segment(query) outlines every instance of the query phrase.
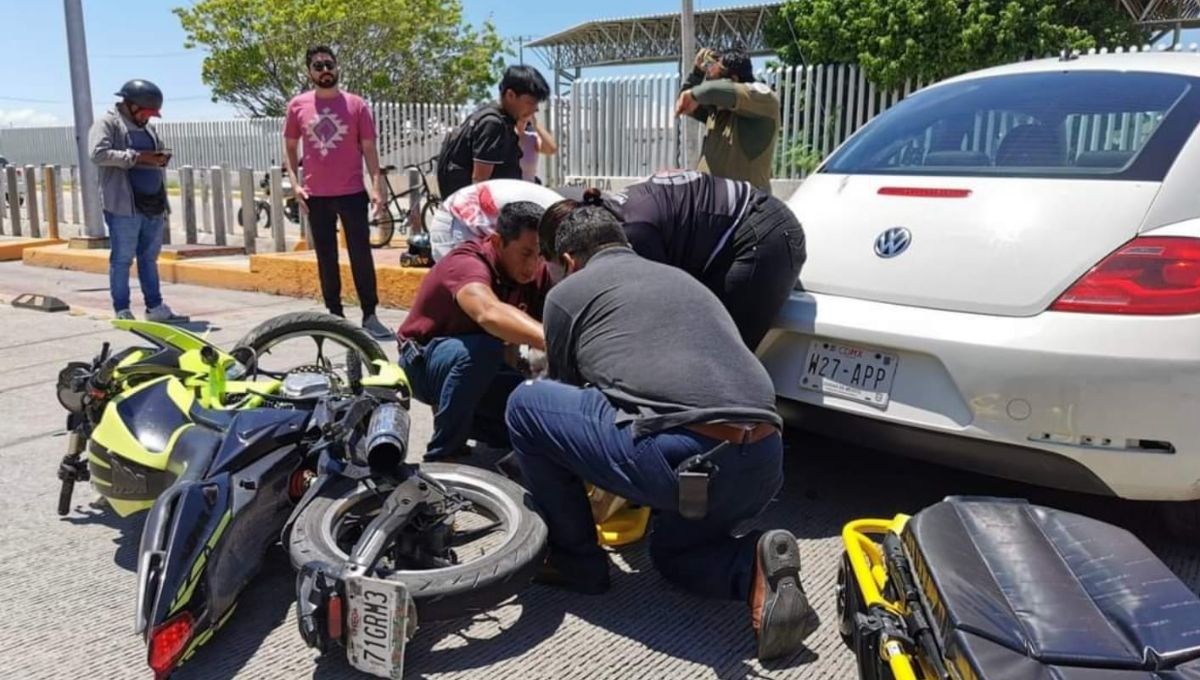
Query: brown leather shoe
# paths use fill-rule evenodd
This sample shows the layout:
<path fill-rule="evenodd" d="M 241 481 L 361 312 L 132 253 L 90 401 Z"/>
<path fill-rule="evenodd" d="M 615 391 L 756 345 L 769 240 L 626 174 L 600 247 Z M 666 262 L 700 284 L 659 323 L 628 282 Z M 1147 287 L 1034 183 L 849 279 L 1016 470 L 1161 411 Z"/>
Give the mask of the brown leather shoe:
<path fill-rule="evenodd" d="M 757 658 L 761 661 L 796 653 L 802 648 L 804 640 L 817 629 L 820 621 L 809 603 L 800 579 L 800 558 L 796 538 L 787 530 L 772 530 L 763 534 L 757 543 L 754 575 L 750 593 L 750 607 L 751 623 L 757 638 Z"/>

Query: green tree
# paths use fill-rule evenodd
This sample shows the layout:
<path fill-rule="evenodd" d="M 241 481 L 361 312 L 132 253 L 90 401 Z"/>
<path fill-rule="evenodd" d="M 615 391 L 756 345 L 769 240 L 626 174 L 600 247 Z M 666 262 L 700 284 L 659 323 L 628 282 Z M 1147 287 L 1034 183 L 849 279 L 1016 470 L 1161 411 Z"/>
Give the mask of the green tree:
<path fill-rule="evenodd" d="M 1027 58 L 1052 55 L 1063 49 L 1084 50 L 1100 46 L 1128 46 L 1144 42 L 1148 36 L 1119 4 L 1110 0 L 788 0 L 766 28 L 767 39 L 786 64 L 860 63 L 869 79 L 886 88 L 901 86 L 907 78 L 930 82 L 968 71 Z"/>
<path fill-rule="evenodd" d="M 338 56 L 341 86 L 376 101 L 459 103 L 491 96 L 490 85 L 498 81 L 503 64 L 504 44 L 489 21 L 477 29 L 464 23 L 459 0 L 202 0 L 189 7 L 174 8 L 186 34 L 185 47 L 206 49 L 201 78 L 213 91 L 213 101 L 227 101 L 251 116 L 283 116 L 288 99 L 310 87 L 304 62 L 305 49 L 312 44 L 329 44 Z"/>

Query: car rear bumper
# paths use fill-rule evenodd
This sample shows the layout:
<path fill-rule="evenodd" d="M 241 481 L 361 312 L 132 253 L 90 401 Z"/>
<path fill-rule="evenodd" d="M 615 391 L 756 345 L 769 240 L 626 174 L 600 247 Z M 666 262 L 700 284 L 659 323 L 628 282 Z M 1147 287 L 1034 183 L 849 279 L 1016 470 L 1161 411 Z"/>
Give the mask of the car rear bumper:
<path fill-rule="evenodd" d="M 860 431 L 891 425 L 890 434 L 876 433 L 876 443 L 950 465 L 1048 486 L 1150 500 L 1189 500 L 1200 496 L 1200 317 L 1132 317 L 1047 312 L 1033 317 L 999 317 L 900 306 L 820 294 L 798 293 L 791 298 L 757 353 L 772 376 L 782 409 L 796 411 L 789 403 L 823 408 L 829 423 L 816 423 L 822 412 L 807 415 L 804 426 L 844 438 L 862 438 Z M 883 408 L 801 388 L 809 345 L 816 337 L 884 351 L 898 356 L 889 404 Z"/>

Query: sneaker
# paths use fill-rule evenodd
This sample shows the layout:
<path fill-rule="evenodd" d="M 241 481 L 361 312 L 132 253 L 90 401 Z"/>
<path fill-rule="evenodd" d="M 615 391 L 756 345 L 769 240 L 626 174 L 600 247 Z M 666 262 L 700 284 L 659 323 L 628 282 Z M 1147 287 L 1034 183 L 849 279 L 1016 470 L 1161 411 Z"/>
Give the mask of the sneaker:
<path fill-rule="evenodd" d="M 150 321 L 163 323 L 180 322 L 186 322 L 189 317 L 177 315 L 165 303 L 147 310 L 146 320 Z"/>
<path fill-rule="evenodd" d="M 755 566 L 749 601 L 752 626 L 757 638 L 757 657 L 761 662 L 796 653 L 802 648 L 804 640 L 816 630 L 819 624 L 817 615 L 810 605 L 800 579 L 800 559 L 798 545 L 793 535 L 785 530 L 773 530 L 765 533 L 759 538 L 756 549 Z"/>
<path fill-rule="evenodd" d="M 395 337 L 395 333 L 382 324 L 379 320 L 376 315 L 373 314 L 366 317 L 362 324 L 363 329 L 374 338 L 378 340 L 387 340 Z"/>
<path fill-rule="evenodd" d="M 118 320 L 135 320 L 134 314 L 128 309 L 123 309 L 116 312 L 115 318 Z"/>

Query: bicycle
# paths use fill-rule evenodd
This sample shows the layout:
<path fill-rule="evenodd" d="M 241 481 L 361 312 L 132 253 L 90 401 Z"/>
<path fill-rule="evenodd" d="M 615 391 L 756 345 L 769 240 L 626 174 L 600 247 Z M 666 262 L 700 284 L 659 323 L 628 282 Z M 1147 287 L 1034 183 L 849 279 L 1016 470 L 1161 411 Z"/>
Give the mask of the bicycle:
<path fill-rule="evenodd" d="M 428 176 L 432 174 L 436 156 L 423 162 L 404 166 L 403 170 L 416 170 L 420 182 L 405 191 L 398 193 L 393 189 L 387 175 L 398 170 L 394 164 L 381 168 L 381 172 L 384 195 L 382 215 L 373 215 L 369 223 L 370 231 L 370 243 L 373 248 L 381 248 L 389 245 L 395 233 L 396 221 L 400 221 L 404 231 L 411 236 L 427 231 L 427 226 L 440 206 L 442 199 L 430 189 Z M 401 205 L 401 197 L 408 197 L 410 206 L 413 199 L 420 201 L 421 207 L 418 224 L 412 224 L 412 213 L 408 207 Z"/>

